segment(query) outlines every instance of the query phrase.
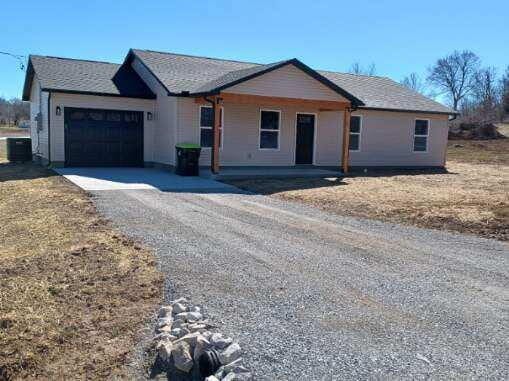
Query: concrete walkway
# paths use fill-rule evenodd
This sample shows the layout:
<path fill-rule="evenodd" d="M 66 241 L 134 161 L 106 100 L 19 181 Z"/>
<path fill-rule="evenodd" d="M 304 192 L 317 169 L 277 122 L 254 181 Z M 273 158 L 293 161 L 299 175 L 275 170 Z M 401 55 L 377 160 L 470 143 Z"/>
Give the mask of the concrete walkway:
<path fill-rule="evenodd" d="M 229 185 L 209 179 L 198 177 L 183 177 L 166 170 L 147 168 L 60 168 L 54 170 L 81 188 L 87 191 L 116 190 L 146 190 L 155 189 L 163 191 L 182 192 L 211 193 L 240 193 L 239 189 Z"/>

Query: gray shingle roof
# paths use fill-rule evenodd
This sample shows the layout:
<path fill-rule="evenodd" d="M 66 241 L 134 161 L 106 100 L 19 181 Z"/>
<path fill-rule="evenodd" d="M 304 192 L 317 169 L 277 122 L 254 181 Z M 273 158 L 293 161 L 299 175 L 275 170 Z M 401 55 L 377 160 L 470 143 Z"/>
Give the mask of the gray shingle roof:
<path fill-rule="evenodd" d="M 133 49 L 132 51 L 162 83 L 170 93 L 179 93 L 186 90 L 192 93 L 199 93 L 208 91 L 225 85 L 229 82 L 234 82 L 241 78 L 277 65 L 286 61 L 265 65 L 253 63 L 167 53 Z M 375 109 L 415 111 L 452 114 L 452 110 L 439 103 L 411 90 L 388 78 L 384 77 L 359 75 L 318 70 L 317 72 L 345 91 L 359 99 L 364 103 L 363 108 L 371 108 Z"/>
<path fill-rule="evenodd" d="M 174 54 L 134 49 L 132 51 L 149 69 L 163 84 L 170 93 L 181 93 L 182 91 L 197 92 L 206 84 L 234 71 L 261 66 L 257 64 L 242 62 Z"/>
<path fill-rule="evenodd" d="M 292 59 L 268 64 L 259 64 L 200 57 L 133 49 L 128 56 L 133 55 L 139 58 L 144 65 L 156 76 L 170 94 L 179 94 L 183 92 L 188 92 L 192 95 L 215 92 L 269 71 L 276 69 L 282 66 L 292 64 L 348 99 L 357 105 L 363 105 L 362 101 L 338 86 L 322 75 L 296 59 Z"/>
<path fill-rule="evenodd" d="M 364 108 L 395 110 L 422 111 L 453 114 L 453 110 L 402 85 L 386 77 L 370 76 L 324 71 L 318 71 L 323 75 L 336 84 L 362 100 L 365 104 Z"/>
<path fill-rule="evenodd" d="M 30 87 L 33 73 L 35 73 L 42 89 L 66 92 L 74 92 L 142 98 L 154 98 L 155 96 L 134 70 L 128 66 L 111 63 L 42 56 L 30 55 L 23 97 L 29 99 Z"/>
<path fill-rule="evenodd" d="M 257 65 L 242 69 L 229 72 L 215 79 L 205 83 L 200 87 L 195 90 L 196 93 L 200 93 L 209 92 L 235 82 L 242 79 L 259 73 L 284 64 L 290 61 L 282 61 L 278 62 L 265 65 Z"/>
<path fill-rule="evenodd" d="M 290 63 L 298 65 L 316 78 L 340 91 L 344 91 L 347 95 L 364 103 L 363 108 L 454 114 L 452 110 L 433 100 L 413 91 L 386 77 L 368 76 L 326 71 L 314 71 L 295 59 L 263 65 L 254 63 L 134 49 L 127 56 L 135 55 L 153 73 L 169 93 L 178 94 L 183 92 L 196 93 L 206 93 L 229 85 L 284 64 Z M 23 96 L 24 101 L 30 97 L 31 74 L 35 71 L 43 89 L 63 91 L 147 98 L 156 97 L 128 64 L 121 65 L 103 62 L 78 60 L 40 56 L 30 56 Z"/>

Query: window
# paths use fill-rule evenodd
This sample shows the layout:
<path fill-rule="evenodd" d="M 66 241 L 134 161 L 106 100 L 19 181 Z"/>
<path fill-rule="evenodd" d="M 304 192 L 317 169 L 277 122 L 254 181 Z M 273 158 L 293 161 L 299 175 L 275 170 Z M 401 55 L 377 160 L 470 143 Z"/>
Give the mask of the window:
<path fill-rule="evenodd" d="M 112 111 L 108 112 L 107 113 L 106 119 L 107 121 L 120 122 L 122 118 L 122 114 L 118 112 Z"/>
<path fill-rule="evenodd" d="M 214 117 L 213 108 L 210 106 L 200 106 L 200 143 L 201 147 L 206 148 L 211 148 L 213 144 L 213 129 Z M 219 136 L 220 142 L 220 148 L 222 145 L 222 130 L 224 114 L 221 106 L 220 111 L 220 132 Z"/>
<path fill-rule="evenodd" d="M 280 111 L 265 110 L 261 110 L 260 115 L 260 132 L 259 149 L 279 149 L 279 141 L 280 119 Z"/>
<path fill-rule="evenodd" d="M 85 113 L 82 111 L 72 111 L 70 115 L 70 120 L 84 120 L 86 117 Z"/>
<path fill-rule="evenodd" d="M 361 134 L 362 124 L 362 117 L 360 116 L 351 116 L 350 119 L 350 123 L 349 146 L 349 150 L 352 151 L 360 151 Z"/>
<path fill-rule="evenodd" d="M 104 112 L 98 111 L 90 111 L 89 114 L 89 118 L 94 121 L 99 121 L 104 120 Z"/>
<path fill-rule="evenodd" d="M 137 122 L 139 122 L 141 118 L 139 117 L 141 116 L 140 113 L 136 112 L 125 112 L 124 114 L 124 118 L 125 122 L 139 123 Z"/>
<path fill-rule="evenodd" d="M 414 134 L 414 139 L 413 148 L 414 152 L 427 152 L 427 146 L 429 130 L 429 120 L 415 119 Z"/>

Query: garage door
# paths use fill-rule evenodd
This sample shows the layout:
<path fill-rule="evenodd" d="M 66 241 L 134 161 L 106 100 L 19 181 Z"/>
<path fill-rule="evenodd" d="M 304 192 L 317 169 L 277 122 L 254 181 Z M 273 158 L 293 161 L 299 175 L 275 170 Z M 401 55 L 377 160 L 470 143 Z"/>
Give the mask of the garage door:
<path fill-rule="evenodd" d="M 66 166 L 143 166 L 143 112 L 73 108 L 65 108 L 65 128 Z"/>

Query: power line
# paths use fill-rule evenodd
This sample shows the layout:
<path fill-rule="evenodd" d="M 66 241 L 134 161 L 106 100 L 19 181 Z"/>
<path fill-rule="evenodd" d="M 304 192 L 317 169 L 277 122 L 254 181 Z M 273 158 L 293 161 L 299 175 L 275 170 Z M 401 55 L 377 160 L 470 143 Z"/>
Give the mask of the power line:
<path fill-rule="evenodd" d="M 20 68 L 23 72 L 25 69 L 25 56 L 21 55 L 17 55 L 12 53 L 0 51 L 0 54 L 6 55 L 11 57 L 17 60 L 20 66 Z"/>

